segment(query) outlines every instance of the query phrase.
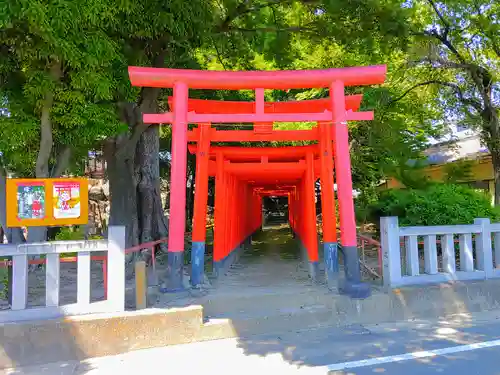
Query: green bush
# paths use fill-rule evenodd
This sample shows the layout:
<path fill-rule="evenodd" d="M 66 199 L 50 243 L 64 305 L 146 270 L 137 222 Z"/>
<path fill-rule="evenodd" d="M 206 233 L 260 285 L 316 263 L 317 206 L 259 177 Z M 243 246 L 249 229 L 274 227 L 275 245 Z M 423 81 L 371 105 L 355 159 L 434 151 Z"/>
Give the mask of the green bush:
<path fill-rule="evenodd" d="M 412 189 L 398 190 L 389 190 L 381 192 L 378 200 L 368 205 L 367 209 L 370 218 L 375 224 L 379 223 L 380 217 L 387 216 L 398 216 L 401 226 L 420 226 L 466 224 L 472 223 L 475 218 L 489 218 L 493 221 L 500 221 L 500 210 L 491 206 L 491 198 L 486 194 L 461 185 L 445 184 L 434 184 L 423 190 Z"/>

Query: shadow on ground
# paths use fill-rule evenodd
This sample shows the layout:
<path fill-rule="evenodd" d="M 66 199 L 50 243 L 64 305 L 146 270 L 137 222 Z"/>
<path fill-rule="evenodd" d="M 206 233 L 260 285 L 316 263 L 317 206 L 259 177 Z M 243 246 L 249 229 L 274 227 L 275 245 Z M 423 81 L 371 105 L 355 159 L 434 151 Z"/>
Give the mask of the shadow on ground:
<path fill-rule="evenodd" d="M 203 304 L 206 321 L 229 320 L 236 333 L 237 338 L 171 347 L 153 357 L 160 362 L 166 371 L 177 362 L 179 369 L 201 365 L 209 373 L 215 357 L 225 356 L 228 368 L 220 374 L 251 370 L 255 364 L 264 373 L 284 374 L 304 370 L 316 374 L 435 374 L 479 373 L 474 368 L 478 362 L 487 363 L 483 352 L 471 351 L 449 355 L 445 358 L 429 356 L 398 362 L 370 364 L 343 370 L 339 364 L 442 348 L 500 338 L 500 325 L 478 325 L 462 306 L 463 314 L 451 319 L 370 325 L 335 324 L 349 319 L 339 316 L 329 303 L 338 297 L 335 292 L 328 291 L 325 285 L 312 283 L 302 260 L 300 247 L 286 226 L 268 228 L 254 237 L 252 246 L 228 272 L 205 295 L 184 297 L 160 301 L 158 307 L 179 307 L 195 304 Z M 95 372 L 91 362 L 77 362 L 86 357 L 78 343 L 79 339 L 71 329 L 62 330 L 55 325 L 52 332 L 33 332 L 47 335 L 46 348 L 40 348 L 40 356 L 30 359 L 39 364 L 41 359 L 50 357 L 51 340 L 57 339 L 55 332 L 74 344 L 67 347 L 67 357 L 75 359 L 60 365 L 60 374 L 82 375 L 88 373 L 104 374 L 106 372 Z M 16 365 L 27 360 L 22 355 L 28 351 L 16 346 L 16 331 L 12 326 L 4 325 L 0 334 L 3 349 Z M 16 369 L 9 374 L 57 374 L 57 372 L 44 372 L 44 365 L 32 370 Z M 458 371 L 469 368 L 468 372 Z M 459 297 L 451 295 L 451 299 Z"/>
<path fill-rule="evenodd" d="M 446 358 L 429 356 L 401 362 L 358 367 L 343 371 L 329 365 L 375 358 L 392 356 L 459 345 L 464 345 L 491 339 L 487 330 L 476 328 L 468 315 L 464 314 L 451 321 L 443 320 L 432 323 L 415 321 L 409 325 L 387 324 L 364 326 L 360 324 L 353 325 L 333 324 L 339 321 L 337 313 L 325 305 L 329 299 L 339 298 L 335 292 L 328 291 L 325 285 L 312 283 L 307 276 L 307 268 L 301 258 L 300 246 L 286 225 L 267 229 L 253 237 L 252 246 L 204 298 L 190 301 L 204 305 L 207 320 L 220 319 L 229 319 L 238 337 L 234 345 L 234 358 L 242 354 L 260 361 L 281 362 L 290 365 L 289 369 L 314 367 L 326 374 L 400 373 L 407 370 L 407 366 L 418 373 L 433 374 L 446 374 L 453 369 L 449 366 L 458 361 L 465 361 L 472 365 L 476 357 L 476 352 L 457 353 Z"/>

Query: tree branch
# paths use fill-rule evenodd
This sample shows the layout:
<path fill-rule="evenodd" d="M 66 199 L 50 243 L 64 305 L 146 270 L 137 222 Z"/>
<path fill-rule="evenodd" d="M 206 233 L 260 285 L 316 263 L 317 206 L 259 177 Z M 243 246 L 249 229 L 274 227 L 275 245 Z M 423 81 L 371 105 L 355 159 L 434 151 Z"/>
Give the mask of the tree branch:
<path fill-rule="evenodd" d="M 40 120 L 40 141 L 36 164 L 36 178 L 45 178 L 49 177 L 49 161 L 52 150 L 53 143 L 52 124 L 50 112 L 52 108 L 54 98 L 54 94 L 53 90 L 51 90 L 45 94 L 42 106 Z M 59 79 L 61 75 L 61 68 L 60 63 L 54 63 L 50 68 L 50 76 L 55 81 Z"/>
<path fill-rule="evenodd" d="M 431 64 L 435 62 L 439 63 L 440 65 L 439 67 L 455 69 L 472 69 L 474 66 L 470 64 L 464 63 L 457 63 L 438 57 L 436 58 L 429 58 L 422 60 L 428 62 Z"/>
<path fill-rule="evenodd" d="M 499 58 L 500 56 L 500 46 L 498 45 L 494 35 L 493 36 L 488 32 L 487 32 L 483 26 L 477 19 L 473 18 L 472 21 L 478 28 L 485 37 L 488 38 L 491 44 L 493 50 L 496 54 Z M 484 18 L 483 12 L 481 10 L 481 6 L 476 2 L 478 1 L 473 1 L 478 16 L 482 18 Z"/>
<path fill-rule="evenodd" d="M 215 42 L 214 38 L 211 38 L 213 44 L 216 52 L 217 58 L 219 62 L 222 66 L 224 70 L 227 70 L 227 68 L 221 56 L 219 49 L 218 49 L 216 41 Z"/>
<path fill-rule="evenodd" d="M 442 35 L 444 39 L 446 39 L 449 33 L 450 29 L 450 25 L 439 10 L 437 6 L 433 0 L 428 0 L 428 1 L 431 5 L 437 15 L 444 27 L 444 31 Z"/>
<path fill-rule="evenodd" d="M 223 22 L 217 27 L 218 31 L 223 31 L 221 32 L 227 31 L 230 27 L 231 23 L 238 18 L 242 16 L 271 6 L 279 5 L 290 1 L 288 0 L 283 1 L 279 0 L 271 0 L 265 3 L 252 6 L 248 5 L 252 2 L 249 0 L 244 0 L 231 12 L 229 12 Z"/>
<path fill-rule="evenodd" d="M 431 80 L 419 83 L 407 90 L 401 95 L 395 99 L 392 100 L 387 104 L 390 105 L 402 99 L 412 91 L 417 88 L 420 87 L 435 84 L 448 87 L 453 89 L 463 103 L 471 106 L 475 108 L 478 112 L 482 112 L 482 107 L 480 103 L 473 99 L 465 98 L 461 89 L 459 86 L 453 83 L 444 81 L 436 80 Z"/>
<path fill-rule="evenodd" d="M 432 7 L 437 16 L 440 20 L 444 27 L 443 33 L 438 33 L 436 29 L 429 31 L 417 32 L 413 31 L 412 34 L 419 36 L 423 36 L 430 37 L 434 38 L 438 40 L 452 52 L 461 63 L 466 64 L 466 60 L 458 51 L 448 38 L 449 33 L 451 29 L 450 23 L 446 20 L 444 16 L 439 10 L 437 6 L 433 0 L 427 0 Z"/>
<path fill-rule="evenodd" d="M 53 168 L 51 175 L 51 177 L 60 177 L 66 170 L 68 168 L 71 155 L 71 149 L 68 145 L 64 145 L 61 150 L 58 154 L 56 160 L 56 162 Z"/>
<path fill-rule="evenodd" d="M 309 27 L 299 26 L 292 26 L 290 27 L 285 28 L 269 27 L 264 27 L 252 29 L 243 28 L 239 27 L 230 27 L 225 31 L 228 32 L 232 31 L 236 32 L 245 33 L 249 33 L 266 32 L 264 33 L 273 32 L 305 32 L 303 31 L 313 32 L 318 31 L 314 29 Z"/>

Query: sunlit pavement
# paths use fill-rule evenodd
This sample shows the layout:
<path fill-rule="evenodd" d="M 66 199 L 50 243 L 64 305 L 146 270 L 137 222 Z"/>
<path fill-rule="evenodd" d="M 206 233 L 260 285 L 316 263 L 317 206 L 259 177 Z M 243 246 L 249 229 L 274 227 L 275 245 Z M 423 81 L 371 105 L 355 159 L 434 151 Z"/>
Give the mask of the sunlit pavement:
<path fill-rule="evenodd" d="M 138 351 L 116 356 L 97 358 L 78 363 L 74 362 L 63 362 L 27 368 L 7 370 L 3 374 L 21 374 L 25 375 L 46 374 L 76 375 L 133 374 L 255 374 L 402 374 L 406 375 L 421 374 L 464 374 L 500 375 L 500 322 L 496 313 L 482 313 L 471 316 L 461 316 L 452 320 L 431 322 L 423 321 L 400 324 L 389 324 L 374 326 L 339 328 L 326 328 L 305 332 L 293 332 L 280 335 L 258 336 L 190 344 Z"/>

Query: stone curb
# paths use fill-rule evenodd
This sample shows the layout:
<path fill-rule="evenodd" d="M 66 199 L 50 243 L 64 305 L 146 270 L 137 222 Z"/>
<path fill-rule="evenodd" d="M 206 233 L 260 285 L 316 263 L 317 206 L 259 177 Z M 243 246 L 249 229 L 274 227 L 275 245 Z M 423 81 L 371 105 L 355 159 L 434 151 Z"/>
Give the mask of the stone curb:
<path fill-rule="evenodd" d="M 376 293 L 370 299 L 356 301 L 342 296 L 325 293 L 320 304 L 287 311 L 278 309 L 264 311 L 262 315 L 229 313 L 225 318 L 211 318 L 208 322 L 204 320 L 203 307 L 199 305 L 179 308 L 161 309 L 149 309 L 118 314 L 99 314 L 51 320 L 0 324 L 0 369 L 62 361 L 79 361 L 89 358 L 124 353 L 130 351 L 155 347 L 267 333 L 282 332 L 331 326 L 344 327 L 355 325 L 378 324 L 423 319 L 435 319 L 452 315 L 500 310 L 500 281 L 486 281 L 448 284 L 415 288 L 404 288 L 385 293 Z M 259 297 L 255 296 L 249 299 L 257 303 Z"/>

